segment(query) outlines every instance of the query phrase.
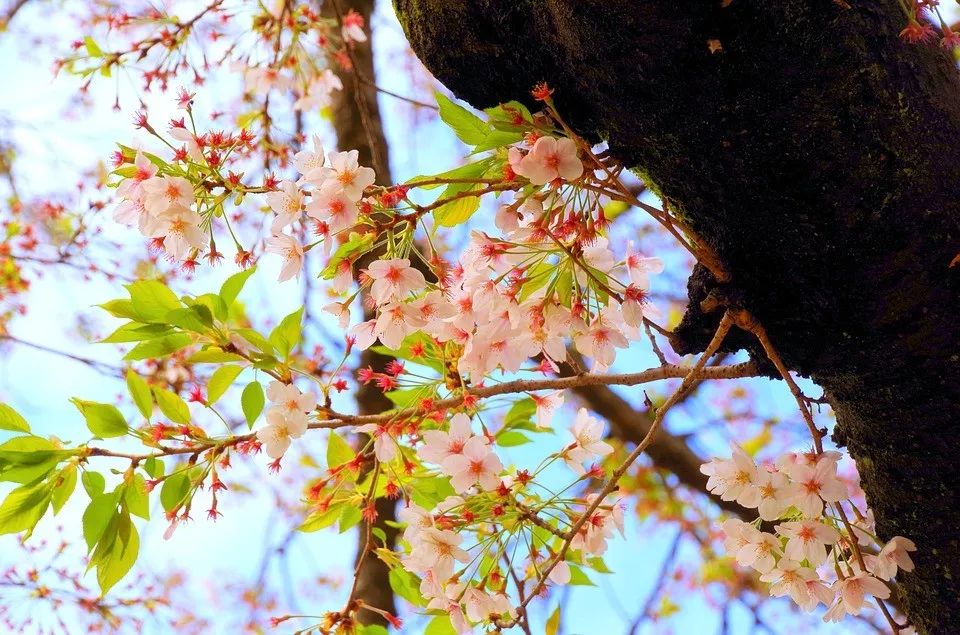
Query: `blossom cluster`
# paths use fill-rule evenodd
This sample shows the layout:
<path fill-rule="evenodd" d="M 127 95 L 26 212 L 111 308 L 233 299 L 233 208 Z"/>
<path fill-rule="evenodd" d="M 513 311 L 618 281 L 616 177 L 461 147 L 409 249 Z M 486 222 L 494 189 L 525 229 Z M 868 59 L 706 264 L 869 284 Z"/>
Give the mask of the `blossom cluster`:
<path fill-rule="evenodd" d="M 266 395 L 273 405 L 265 413 L 267 424 L 257 432 L 257 438 L 263 446 L 267 455 L 275 460 L 281 458 L 291 444 L 291 439 L 298 439 L 306 432 L 308 425 L 308 414 L 316 407 L 316 398 L 311 392 L 303 393 L 294 385 L 274 380 L 267 387 Z"/>
<path fill-rule="evenodd" d="M 896 577 L 898 570 L 909 572 L 915 567 L 908 553 L 916 550 L 914 543 L 906 537 L 896 536 L 885 543 L 875 536 L 871 512 L 862 513 L 850 500 L 852 487 L 838 476 L 839 453 L 830 451 L 819 453 L 787 453 L 770 465 L 759 465 L 741 448 L 734 443 L 730 460 L 713 460 L 703 465 L 700 471 L 709 476 L 707 489 L 724 499 L 758 511 L 760 517 L 754 524 L 731 518 L 722 524 L 726 552 L 734 555 L 739 564 L 753 568 L 770 587 L 770 594 L 776 597 L 788 596 L 804 610 L 811 611 L 821 604 L 828 606 L 823 621 L 840 621 L 846 615 L 859 615 L 871 596 L 881 601 L 890 597 L 889 583 Z M 773 533 L 760 529 L 760 521 L 783 521 L 773 526 Z M 849 505 L 857 516 L 851 521 L 847 519 L 843 504 Z"/>

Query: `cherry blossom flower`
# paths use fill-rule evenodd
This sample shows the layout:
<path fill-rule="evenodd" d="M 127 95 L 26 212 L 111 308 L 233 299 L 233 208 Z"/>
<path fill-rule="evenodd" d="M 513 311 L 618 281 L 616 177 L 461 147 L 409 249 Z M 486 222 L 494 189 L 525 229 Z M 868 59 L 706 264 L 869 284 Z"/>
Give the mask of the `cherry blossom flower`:
<path fill-rule="evenodd" d="M 441 465 L 448 457 L 461 454 L 467 441 L 474 436 L 471 427 L 470 418 L 461 412 L 451 418 L 448 431 L 436 430 L 428 430 L 423 432 L 424 444 L 418 450 L 418 454 L 422 460 Z"/>
<path fill-rule="evenodd" d="M 628 241 L 628 247 L 625 262 L 631 283 L 644 290 L 649 289 L 649 278 L 648 274 L 658 274 L 662 272 L 664 267 L 662 259 L 654 257 L 643 257 L 638 253 L 634 251 L 634 245 L 633 241 Z"/>
<path fill-rule="evenodd" d="M 319 221 L 326 223 L 331 234 L 335 234 L 351 227 L 356 224 L 359 214 L 356 204 L 337 183 L 329 182 L 323 186 L 320 190 L 313 193 L 311 200 L 306 206 L 307 215 Z"/>
<path fill-rule="evenodd" d="M 776 532 L 788 538 L 784 551 L 785 557 L 798 561 L 807 560 L 812 566 L 818 566 L 826 560 L 827 554 L 825 545 L 832 544 L 840 539 L 839 531 L 821 522 L 814 520 L 784 522 L 776 526 Z"/>
<path fill-rule="evenodd" d="M 329 158 L 329 165 L 309 172 L 304 173 L 304 179 L 324 187 L 335 184 L 340 188 L 348 199 L 356 203 L 363 197 L 364 190 L 375 182 L 376 175 L 373 169 L 360 166 L 358 162 L 359 153 L 356 149 L 346 152 L 330 153 Z"/>
<path fill-rule="evenodd" d="M 426 281 L 422 273 L 410 266 L 410 260 L 405 259 L 396 259 L 378 260 L 372 263 L 365 272 L 373 281 L 371 289 L 371 296 L 378 305 L 394 300 L 401 300 L 409 293 L 420 290 L 426 285 Z"/>
<path fill-rule="evenodd" d="M 815 570 L 809 567 L 803 567 L 799 562 L 783 557 L 777 563 L 776 567 L 760 576 L 761 580 L 770 584 L 770 594 L 775 597 L 790 596 L 794 602 L 809 612 L 820 602 L 828 605 L 834 600 L 834 593 L 821 582 Z"/>
<path fill-rule="evenodd" d="M 278 281 L 282 282 L 298 275 L 303 266 L 304 254 L 302 246 L 295 238 L 286 234 L 280 233 L 267 238 L 265 251 L 269 253 L 280 255 L 283 261 Z"/>
<path fill-rule="evenodd" d="M 563 459 L 572 470 L 581 476 L 587 473 L 582 464 L 586 461 L 591 461 L 597 458 L 605 456 L 613 452 L 612 446 L 601 440 L 603 433 L 603 422 L 591 416 L 585 408 L 580 408 L 574 422 L 571 432 L 575 442 L 563 452 Z"/>
<path fill-rule="evenodd" d="M 574 339 L 577 350 L 582 354 L 593 359 L 595 363 L 594 371 L 607 368 L 614 363 L 617 348 L 626 348 L 629 344 L 627 339 L 611 320 L 604 320 L 597 318 L 586 331 L 576 335 Z"/>
<path fill-rule="evenodd" d="M 767 573 L 772 570 L 775 564 L 775 554 L 780 555 L 780 540 L 774 535 L 759 530 L 750 525 L 746 525 L 744 529 L 744 536 L 746 543 L 736 552 L 736 558 L 739 564 L 752 567 L 761 573 Z"/>
<path fill-rule="evenodd" d="M 858 615 L 868 601 L 868 597 L 872 596 L 882 600 L 890 597 L 890 589 L 880 580 L 866 573 L 861 572 L 857 574 L 837 581 L 834 586 L 839 588 L 839 595 L 836 605 L 829 610 L 824 616 L 824 621 L 839 621 L 843 614 Z M 842 611 L 838 608 L 842 606 Z"/>
<path fill-rule="evenodd" d="M 144 180 L 141 184 L 144 195 L 144 206 L 153 215 L 157 216 L 172 208 L 188 208 L 194 203 L 194 191 L 192 183 L 183 177 L 155 176 Z"/>
<path fill-rule="evenodd" d="M 814 466 L 800 465 L 793 466 L 790 472 L 790 477 L 794 482 L 790 487 L 784 499 L 787 504 L 795 506 L 807 517 L 814 518 L 822 515 L 824 502 L 837 502 L 847 497 L 847 489 L 843 482 L 837 477 L 837 466 L 835 462 L 830 460 L 820 460 Z"/>
<path fill-rule="evenodd" d="M 345 42 L 352 42 L 361 43 L 366 42 L 367 37 L 363 29 L 364 25 L 364 17 L 352 9 L 343 17 L 342 24 L 342 36 Z"/>
<path fill-rule="evenodd" d="M 312 78 L 304 95 L 297 99 L 293 106 L 295 110 L 320 110 L 331 105 L 331 93 L 335 90 L 342 90 L 343 86 L 339 77 L 329 68 L 324 69 Z"/>
<path fill-rule="evenodd" d="M 564 392 L 558 390 L 542 396 L 535 395 L 531 394 L 530 396 L 536 404 L 536 424 L 538 428 L 545 429 L 550 428 L 553 417 L 556 411 L 563 405 L 564 399 Z"/>
<path fill-rule="evenodd" d="M 465 442 L 461 453 L 448 456 L 441 464 L 443 471 L 451 477 L 451 484 L 455 491 L 464 492 L 475 484 L 479 484 L 484 491 L 489 491 L 497 488 L 500 483 L 499 472 L 503 470 L 502 463 L 483 437 L 473 437 Z"/>
<path fill-rule="evenodd" d="M 268 192 L 265 197 L 268 205 L 277 215 L 271 225 L 271 232 L 276 233 L 299 218 L 302 210 L 303 197 L 297 185 L 291 181 L 286 180 L 281 182 L 279 191 Z"/>
<path fill-rule="evenodd" d="M 781 473 L 759 469 L 753 482 L 757 496 L 759 500 L 757 506 L 760 518 L 766 521 L 777 520 L 789 506 L 785 501 L 788 488 L 788 479 Z"/>
<path fill-rule="evenodd" d="M 200 216 L 190 208 L 173 205 L 161 212 L 151 221 L 149 229 L 151 237 L 162 237 L 164 249 L 172 258 L 179 260 L 186 259 L 192 250 L 203 248 L 206 236 L 199 226 L 201 221 Z"/>
<path fill-rule="evenodd" d="M 371 346 L 377 339 L 376 328 L 377 320 L 369 320 L 356 325 L 350 329 L 350 335 L 354 340 L 354 346 L 359 350 L 365 350 Z"/>
<path fill-rule="evenodd" d="M 551 581 L 558 585 L 565 585 L 569 583 L 571 579 L 571 571 L 569 565 L 565 560 L 560 560 L 551 571 L 548 577 Z"/>
<path fill-rule="evenodd" d="M 287 418 L 292 419 L 302 418 L 306 421 L 308 412 L 312 411 L 316 405 L 316 397 L 312 392 L 303 393 L 294 385 L 274 380 L 267 386 L 266 396 Z"/>
<path fill-rule="evenodd" d="M 325 162 L 323 145 L 318 135 L 313 135 L 313 150 L 304 149 L 297 152 L 293 158 L 293 163 L 298 172 L 302 175 L 307 175 L 316 171 L 317 174 L 321 174 L 320 170 L 323 168 Z M 305 176 L 297 183 L 300 184 L 307 181 Z"/>
<path fill-rule="evenodd" d="M 895 536 L 887 542 L 876 557 L 871 559 L 873 565 L 871 572 L 880 579 L 890 580 L 896 576 L 898 569 L 908 572 L 914 570 L 914 564 L 908 552 L 916 551 L 916 546 L 913 541 L 901 536 Z"/>
<path fill-rule="evenodd" d="M 434 577 L 439 580 L 445 580 L 452 574 L 455 561 L 467 564 L 470 560 L 469 554 L 459 546 L 463 542 L 463 537 L 454 531 L 437 529 L 432 527 L 421 532 L 419 541 L 404 562 L 406 568 L 415 573 L 422 574 L 428 570 L 432 570 Z"/>
<path fill-rule="evenodd" d="M 739 445 L 731 444 L 732 456 L 730 460 L 713 460 L 701 466 L 700 471 L 708 476 L 707 489 L 725 500 L 735 500 L 743 506 L 756 506 L 759 502 L 759 497 L 755 486 L 758 476 L 758 471 L 752 459 Z M 753 501 L 753 505 L 746 504 Z"/>
<path fill-rule="evenodd" d="M 371 423 L 356 427 L 356 431 L 366 433 L 372 436 L 374 440 L 374 452 L 378 460 L 383 463 L 389 462 L 396 458 L 399 453 L 399 447 L 397 442 L 386 427 Z"/>
<path fill-rule="evenodd" d="M 391 303 L 381 306 L 380 313 L 375 322 L 375 333 L 382 343 L 389 348 L 396 350 L 400 348 L 405 337 L 415 331 L 420 325 L 416 323 L 416 309 L 410 305 L 402 303 Z"/>
<path fill-rule="evenodd" d="M 572 139 L 566 138 L 557 139 L 549 136 L 545 136 L 538 139 L 531 151 L 514 166 L 514 171 L 518 174 L 525 177 L 534 185 L 543 185 L 550 182 L 559 177 L 567 181 L 573 181 L 579 178 L 583 172 L 583 165 L 578 156 L 576 144 Z"/>
<path fill-rule="evenodd" d="M 291 440 L 301 437 L 307 431 L 307 419 L 303 417 L 288 418 L 280 408 L 270 408 L 266 414 L 267 425 L 256 432 L 257 439 L 262 443 L 266 453 L 270 458 L 277 459 L 282 457 L 291 444 Z"/>

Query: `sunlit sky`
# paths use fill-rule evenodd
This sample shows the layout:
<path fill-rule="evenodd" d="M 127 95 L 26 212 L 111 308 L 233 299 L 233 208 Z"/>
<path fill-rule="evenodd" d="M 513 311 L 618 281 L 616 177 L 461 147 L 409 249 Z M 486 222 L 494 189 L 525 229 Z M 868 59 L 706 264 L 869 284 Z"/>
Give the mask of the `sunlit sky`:
<path fill-rule="evenodd" d="M 118 81 L 123 112 L 112 110 L 116 87 L 111 81 L 92 84 L 89 108 L 70 109 L 79 81 L 69 76 L 53 77 L 52 60 L 76 34 L 66 12 L 52 15 L 45 5 L 24 8 L 13 31 L 0 35 L 0 61 L 6 88 L 0 95 L 0 117 L 13 123 L 13 140 L 20 152 L 16 174 L 29 193 L 54 192 L 78 180 L 79 173 L 107 159 L 117 141 L 136 146 L 138 138 L 130 124 L 136 103 L 135 87 Z M 197 520 L 179 528 L 167 542 L 160 537 L 166 526 L 158 505 L 152 522 L 141 524 L 142 545 L 138 570 L 162 573 L 173 567 L 189 571 L 197 611 L 215 623 L 211 633 L 234 632 L 223 584 L 256 581 L 266 552 L 284 538 L 290 526 L 273 512 L 270 494 L 259 493 L 248 496 L 225 496 L 220 508 L 224 515 L 215 525 L 196 513 Z M 613 540 L 606 560 L 615 574 L 595 577 L 597 587 L 577 587 L 564 596 L 563 621 L 567 635 L 627 632 L 656 583 L 656 576 L 673 542 L 677 528 L 629 518 L 626 540 Z M 16 407 L 39 432 L 78 442 L 88 434 L 69 397 L 114 402 L 123 392 L 122 384 L 72 360 L 23 347 L 0 348 L 0 400 Z M 11 323 L 10 331 L 18 338 L 117 366 L 120 356 L 114 347 L 92 343 L 79 335 L 78 318 L 95 334 L 107 333 L 114 322 L 94 305 L 124 294 L 119 281 L 85 280 L 61 267 L 35 283 L 29 295 L 30 314 Z M 273 589 L 280 591 L 281 609 L 316 614 L 339 607 L 346 593 L 342 588 L 315 599 L 310 580 L 320 574 L 347 579 L 351 574 L 355 536 L 331 530 L 295 538 L 283 564 L 274 557 L 267 573 Z M 463 153 L 457 141 L 436 122 L 413 128 L 392 98 L 382 95 L 394 177 L 398 180 L 451 167 Z M 279 263 L 265 257 L 243 297 L 262 321 L 275 321 L 298 307 L 302 291 L 296 282 L 274 284 Z M 682 608 L 678 616 L 657 624 L 646 623 L 637 633 L 721 633 L 723 611 L 707 603 L 699 592 L 670 596 Z M 375 22 L 380 70 L 397 64 L 403 47 L 402 32 L 385 5 Z M 796 632 L 852 633 L 854 626 L 826 627 L 815 618 L 799 620 L 780 603 L 772 603 L 762 613 L 771 626 Z M 779 385 L 754 380 L 760 415 L 796 421 L 787 392 Z M 80 490 L 56 520 L 44 519 L 36 535 L 41 538 L 59 523 L 80 541 L 80 517 L 87 500 Z M 711 419 L 709 390 L 696 408 L 686 408 L 672 416 L 668 425 L 675 431 L 700 430 L 702 416 Z M 265 458 L 238 467 L 232 478 L 271 488 L 292 487 L 267 473 Z M 198 293 L 214 290 L 234 269 L 231 263 L 202 274 L 177 290 Z M 716 425 L 690 440 L 699 454 L 725 453 L 726 433 Z M 143 238 L 106 220 L 105 233 L 138 257 L 143 252 Z M 647 344 L 637 345 L 618 362 L 618 369 L 635 370 L 656 364 Z M 726 633 L 753 633 L 753 618 L 745 606 L 731 606 Z M 166 121 L 175 111 L 169 95 L 141 95 L 156 121 Z M 381 72 L 380 84 L 403 94 L 411 89 L 406 73 Z M 14 536 L 0 537 L 0 569 L 22 553 L 13 547 Z M 236 94 L 241 80 L 227 71 L 217 82 L 218 94 Z M 522 464 L 536 454 L 531 448 L 506 450 L 504 463 Z M 535 605 L 534 624 L 539 626 L 556 604 L 555 599 Z M 683 540 L 679 562 L 696 562 L 695 546 Z M 204 88 L 198 89 L 198 111 L 217 109 L 218 103 L 205 103 Z M 41 33 L 49 40 L 35 48 L 22 32 Z M 413 617 L 403 632 L 420 633 L 424 622 Z M 286 567 L 294 588 L 284 591 L 280 567 Z M 569 408 L 556 425 L 559 440 L 570 417 Z M 634 403 L 641 403 L 642 395 L 623 392 Z M 332 146 L 331 132 L 324 128 L 321 135 Z M 753 434 L 757 428 L 743 428 L 738 434 Z M 165 632 L 156 623 L 147 632 Z M 343 397 L 341 407 L 349 410 L 349 398 Z M 276 632 L 292 631 L 282 625 Z M 302 599 L 291 605 L 292 595 Z"/>

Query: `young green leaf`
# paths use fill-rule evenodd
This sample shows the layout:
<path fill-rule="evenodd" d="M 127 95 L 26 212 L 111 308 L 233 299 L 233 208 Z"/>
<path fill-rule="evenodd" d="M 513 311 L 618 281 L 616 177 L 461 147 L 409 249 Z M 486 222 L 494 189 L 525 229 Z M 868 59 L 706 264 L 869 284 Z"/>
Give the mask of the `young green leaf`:
<path fill-rule="evenodd" d="M 21 432 L 30 432 L 30 427 L 27 421 L 15 410 L 6 404 L 0 403 L 0 430 L 16 431 Z"/>
<path fill-rule="evenodd" d="M 30 534 L 45 512 L 51 499 L 52 492 L 50 486 L 45 482 L 41 481 L 30 485 L 25 485 L 11 491 L 0 505 L 0 534 L 18 533 L 24 530 Z"/>
<path fill-rule="evenodd" d="M 163 357 L 189 346 L 193 342 L 193 338 L 189 334 L 181 332 L 177 332 L 141 342 L 135 346 L 124 356 L 123 360 L 134 361 L 146 359 Z"/>
<path fill-rule="evenodd" d="M 249 428 L 252 428 L 253 424 L 260 415 L 265 404 L 265 398 L 263 388 L 259 382 L 253 381 L 248 384 L 244 389 L 241 395 L 241 406 Z"/>
<path fill-rule="evenodd" d="M 126 374 L 126 383 L 130 394 L 135 404 L 145 419 L 149 420 L 152 414 L 153 408 L 153 401 L 150 389 L 145 380 L 137 373 L 130 368 Z"/>
<path fill-rule="evenodd" d="M 190 480 L 186 472 L 182 472 L 172 474 L 164 480 L 160 496 L 161 503 L 165 511 L 170 511 L 184 501 L 190 490 Z"/>
<path fill-rule="evenodd" d="M 225 281 L 221 287 L 219 295 L 225 306 L 229 309 L 239 295 L 251 275 L 255 272 L 256 268 L 252 267 L 234 274 Z"/>
<path fill-rule="evenodd" d="M 164 318 L 171 310 L 181 308 L 182 304 L 175 294 L 162 282 L 155 280 L 139 280 L 126 286 L 130 295 L 130 299 L 138 321 L 142 322 L 165 323 Z"/>
<path fill-rule="evenodd" d="M 128 427 L 126 420 L 116 407 L 110 404 L 99 403 L 75 398 L 71 400 L 85 418 L 87 426 L 96 437 L 107 438 L 121 436 L 127 433 Z"/>
<path fill-rule="evenodd" d="M 155 385 L 152 389 L 158 405 L 162 413 L 173 422 L 185 425 L 191 423 L 191 415 L 188 405 L 176 393 Z"/>
<path fill-rule="evenodd" d="M 130 571 L 137 558 L 139 550 L 139 539 L 137 531 L 130 518 L 130 514 L 121 514 L 118 524 L 117 536 L 110 548 L 97 559 L 97 579 L 103 596 Z"/>
<path fill-rule="evenodd" d="M 87 470 L 83 472 L 81 479 L 84 489 L 90 498 L 92 499 L 102 494 L 105 489 L 105 478 L 100 473 Z"/>
<path fill-rule="evenodd" d="M 354 458 L 355 453 L 352 447 L 338 434 L 333 430 L 331 430 L 329 436 L 327 447 L 327 465 L 328 469 L 332 469 L 346 463 Z"/>
<path fill-rule="evenodd" d="M 54 514 L 60 513 L 59 512 L 72 494 L 76 486 L 77 480 L 77 464 L 71 462 L 51 479 L 52 483 L 52 492 L 51 501 Z"/>
<path fill-rule="evenodd" d="M 215 403 L 226 391 L 233 383 L 239 374 L 243 371 L 244 367 L 233 365 L 226 365 L 217 369 L 212 375 L 207 385 L 207 403 L 211 405 Z"/>
<path fill-rule="evenodd" d="M 304 310 L 303 307 L 286 316 L 271 332 L 269 338 L 270 343 L 274 347 L 281 357 L 288 358 L 299 342 L 301 335 L 301 323 Z"/>
<path fill-rule="evenodd" d="M 490 130 L 490 126 L 468 110 L 457 104 L 441 93 L 437 92 L 435 96 L 438 104 L 440 117 L 454 132 L 461 141 L 470 146 L 474 146 L 482 142 Z"/>

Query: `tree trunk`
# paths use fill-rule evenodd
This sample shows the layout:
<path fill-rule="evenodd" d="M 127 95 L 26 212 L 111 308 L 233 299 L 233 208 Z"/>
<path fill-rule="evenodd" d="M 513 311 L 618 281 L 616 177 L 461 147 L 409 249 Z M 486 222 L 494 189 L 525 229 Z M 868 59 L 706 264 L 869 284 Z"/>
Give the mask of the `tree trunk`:
<path fill-rule="evenodd" d="M 611 152 L 637 172 L 721 257 L 733 280 L 720 286 L 699 266 L 688 284 L 691 301 L 674 345 L 684 353 L 701 349 L 720 316 L 701 312 L 699 302 L 711 291 L 754 313 L 789 366 L 820 383 L 839 417 L 834 439 L 847 446 L 857 463 L 882 539 L 903 534 L 918 543 L 915 572 L 901 575 L 906 612 L 921 633 L 960 633 L 960 512 L 956 456 L 960 448 L 960 268 L 948 266 L 960 248 L 960 80 L 951 56 L 935 44 L 908 45 L 897 36 L 907 21 L 896 0 L 813 0 L 713 0 L 395 0 L 410 43 L 430 70 L 459 96 L 480 108 L 514 98 L 530 102 L 529 90 L 537 81 L 548 81 L 561 114 L 587 138 L 608 140 Z"/>
<path fill-rule="evenodd" d="M 324 14 L 336 19 L 338 10 L 344 14 L 351 9 L 362 15 L 367 23 L 368 42 L 354 47 L 350 57 L 354 66 L 353 70 L 335 69 L 343 85 L 343 90 L 334 92 L 331 108 L 338 147 L 341 151 L 357 150 L 359 165 L 374 167 L 377 177 L 377 184 L 388 185 L 392 182 L 389 165 L 389 153 L 377 99 L 373 53 L 373 35 L 369 24 L 375 5 L 375 0 L 327 0 L 323 5 Z M 367 604 L 396 615 L 397 611 L 393 592 L 389 584 L 389 568 L 372 552 L 366 554 L 357 574 L 357 598 Z M 356 393 L 358 412 L 363 415 L 376 414 L 390 409 L 394 406 L 375 385 L 360 385 Z M 378 517 L 375 526 L 383 530 L 387 538 L 387 547 L 392 549 L 395 545 L 398 532 L 386 522 L 396 522 L 396 500 L 381 498 L 375 502 Z M 383 372 L 391 358 L 367 349 L 360 356 L 360 367 L 371 367 L 378 372 Z M 361 609 L 359 616 L 361 623 L 388 626 L 386 620 L 376 612 Z M 363 555 L 367 534 L 367 524 L 364 520 L 358 527 L 357 558 Z M 374 316 L 368 310 L 363 319 L 369 319 Z M 358 270 L 366 265 L 358 262 Z"/>

